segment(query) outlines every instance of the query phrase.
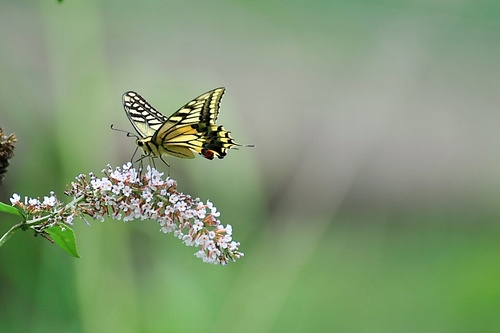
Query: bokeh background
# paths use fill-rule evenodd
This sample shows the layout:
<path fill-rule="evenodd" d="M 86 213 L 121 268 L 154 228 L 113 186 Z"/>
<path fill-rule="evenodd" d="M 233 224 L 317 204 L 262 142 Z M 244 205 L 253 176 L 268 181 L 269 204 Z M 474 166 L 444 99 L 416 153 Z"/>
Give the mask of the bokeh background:
<path fill-rule="evenodd" d="M 224 160 L 209 161 L 199 157 L 193 160 L 168 159 L 180 191 L 212 201 L 222 213 L 221 223 L 230 223 L 246 257 L 225 267 L 205 265 L 173 236 L 161 234 L 155 222 L 92 222 L 90 227 L 78 219 L 74 225 L 81 259 L 71 258 L 54 245 L 27 232 L 16 233 L 0 250 L 0 332 L 500 332 L 500 56 L 500 3 L 496 1 L 245 1 L 119 1 L 103 0 L 28 1 L 1 0 L 0 9 L 0 126 L 18 136 L 17 151 L 0 192 L 3 203 L 15 192 L 32 197 L 47 195 L 52 189 L 63 201 L 65 187 L 78 173 L 99 172 L 107 164 L 120 165 L 128 161 L 134 149 L 134 140 L 110 129 L 110 125 L 133 131 L 121 107 L 121 95 L 128 90 L 136 90 L 167 116 L 197 95 L 219 86 L 227 87 L 219 119 L 239 143 L 253 143 L 257 147 L 231 151 Z M 4 232 L 17 220 L 2 214 L 0 231 Z"/>

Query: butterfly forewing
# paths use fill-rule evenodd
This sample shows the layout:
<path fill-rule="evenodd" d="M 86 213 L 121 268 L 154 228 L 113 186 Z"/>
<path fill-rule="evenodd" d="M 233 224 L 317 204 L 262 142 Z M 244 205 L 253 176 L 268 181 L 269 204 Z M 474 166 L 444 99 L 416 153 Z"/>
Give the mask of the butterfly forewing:
<path fill-rule="evenodd" d="M 132 91 L 129 91 L 123 95 L 123 103 L 126 114 L 133 126 L 142 138 L 154 135 L 155 132 L 166 122 L 167 118 L 155 109 L 143 98 L 138 94 Z"/>
<path fill-rule="evenodd" d="M 225 90 L 225 88 L 218 88 L 199 96 L 182 107 L 168 118 L 164 126 L 172 126 L 179 123 L 184 124 L 195 124 L 200 123 L 207 124 L 214 124 L 218 116 L 220 103 Z"/>

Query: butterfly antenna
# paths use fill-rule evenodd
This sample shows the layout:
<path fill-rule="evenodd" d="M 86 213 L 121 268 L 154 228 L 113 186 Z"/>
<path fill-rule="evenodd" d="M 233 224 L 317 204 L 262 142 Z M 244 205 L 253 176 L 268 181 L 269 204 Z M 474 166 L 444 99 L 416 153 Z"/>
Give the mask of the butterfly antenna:
<path fill-rule="evenodd" d="M 127 137 L 133 137 L 138 138 L 138 136 L 136 134 L 129 132 L 125 130 L 119 129 L 114 127 L 114 124 L 111 124 L 110 128 L 113 130 L 125 133 L 127 134 Z"/>

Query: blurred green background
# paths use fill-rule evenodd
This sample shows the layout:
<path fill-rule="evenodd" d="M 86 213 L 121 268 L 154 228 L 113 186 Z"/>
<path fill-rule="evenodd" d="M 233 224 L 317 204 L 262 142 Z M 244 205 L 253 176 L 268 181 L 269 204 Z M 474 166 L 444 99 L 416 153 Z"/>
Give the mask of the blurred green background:
<path fill-rule="evenodd" d="M 109 129 L 110 125 L 133 131 L 121 107 L 121 95 L 128 90 L 136 90 L 167 116 L 197 95 L 219 86 L 227 87 L 219 119 L 239 143 L 253 143 L 257 147 L 232 151 L 221 161 L 168 159 L 180 191 L 212 201 L 222 213 L 221 222 L 232 225 L 245 257 L 225 267 L 205 265 L 173 236 L 161 234 L 155 222 L 92 222 L 90 228 L 77 219 L 75 229 L 81 259 L 71 258 L 54 245 L 27 232 L 15 234 L 0 250 L 0 332 L 500 332 L 500 90 L 500 3 L 496 1 L 175 1 L 27 1 L 4 0 L 0 1 L 0 126 L 18 136 L 17 151 L 0 192 L 3 203 L 15 192 L 32 197 L 47 195 L 52 189 L 64 201 L 63 189 L 80 173 L 99 172 L 106 164 L 121 165 L 130 159 L 135 141 Z M 17 220 L 1 215 L 0 232 L 4 232 Z"/>

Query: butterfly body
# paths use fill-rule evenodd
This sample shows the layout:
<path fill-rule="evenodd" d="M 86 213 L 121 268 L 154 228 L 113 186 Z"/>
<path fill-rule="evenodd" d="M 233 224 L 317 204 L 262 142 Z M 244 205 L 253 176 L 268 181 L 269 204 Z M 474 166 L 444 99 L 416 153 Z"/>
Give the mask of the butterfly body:
<path fill-rule="evenodd" d="M 132 91 L 126 92 L 123 96 L 123 105 L 127 116 L 139 135 L 136 141 L 137 146 L 143 149 L 144 155 L 162 158 L 162 156 L 170 155 L 181 158 L 195 158 L 195 152 L 210 160 L 216 156 L 221 159 L 226 155 L 228 150 L 236 146 L 242 146 L 234 141 L 227 130 L 215 123 L 218 117 L 220 101 L 226 88 L 217 88 L 199 96 L 182 107 L 168 118 L 156 110 L 143 98 L 137 93 Z"/>

